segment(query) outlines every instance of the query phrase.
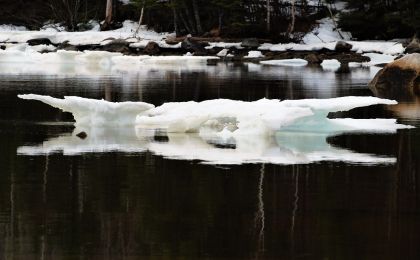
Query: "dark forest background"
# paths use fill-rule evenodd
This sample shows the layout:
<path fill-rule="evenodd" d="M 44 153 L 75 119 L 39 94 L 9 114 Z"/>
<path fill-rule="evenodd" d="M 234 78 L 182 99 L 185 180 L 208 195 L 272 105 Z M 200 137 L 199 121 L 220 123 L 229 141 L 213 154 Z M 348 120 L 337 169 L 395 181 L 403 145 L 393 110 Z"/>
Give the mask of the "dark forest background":
<path fill-rule="evenodd" d="M 334 1 L 282 0 L 132 0 L 130 5 L 124 5 L 117 0 L 0 0 L 0 24 L 8 24 L 23 25 L 31 29 L 38 29 L 48 22 L 60 23 L 71 31 L 75 31 L 89 29 L 86 25 L 89 20 L 103 21 L 106 16 L 107 3 L 111 2 L 112 8 L 112 24 L 102 29 L 111 29 L 119 26 L 121 22 L 127 19 L 139 21 L 139 19 L 150 28 L 159 31 L 176 31 L 178 35 L 184 35 L 191 34 L 195 36 L 244 38 L 245 37 L 256 37 L 277 40 L 298 40 L 316 25 L 316 21 L 324 17 L 336 16 L 339 28 L 351 32 L 354 38 L 361 40 L 368 39 L 383 39 L 406 38 L 411 37 L 420 31 L 420 1 L 416 0 L 346 0 L 347 6 L 345 11 L 337 10 L 339 5 Z"/>

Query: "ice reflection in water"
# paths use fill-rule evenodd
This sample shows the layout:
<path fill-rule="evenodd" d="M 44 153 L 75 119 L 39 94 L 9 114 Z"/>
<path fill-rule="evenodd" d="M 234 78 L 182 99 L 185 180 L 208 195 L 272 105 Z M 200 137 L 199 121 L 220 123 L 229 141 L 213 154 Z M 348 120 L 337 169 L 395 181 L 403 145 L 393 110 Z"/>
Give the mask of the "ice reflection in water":
<path fill-rule="evenodd" d="M 372 154 L 360 153 L 343 148 L 331 146 L 326 140 L 329 134 L 325 133 L 312 133 L 278 132 L 273 137 L 245 137 L 229 138 L 228 140 L 211 138 L 197 134 L 169 133 L 163 136 L 149 130 L 124 128 L 92 128 L 88 129 L 76 128 L 72 135 L 67 134 L 44 141 L 42 144 L 33 146 L 22 146 L 17 149 L 17 154 L 24 155 L 32 155 L 58 153 L 66 155 L 77 155 L 85 153 L 99 153 L 115 151 L 129 153 L 135 153 L 148 151 L 166 158 L 185 160 L 197 160 L 210 164 L 234 164 L 253 163 L 294 164 L 304 164 L 323 161 L 341 161 L 351 163 L 376 164 L 391 164 L 396 162 L 396 158 Z M 75 135 L 83 131 L 88 132 L 88 136 L 83 140 Z"/>

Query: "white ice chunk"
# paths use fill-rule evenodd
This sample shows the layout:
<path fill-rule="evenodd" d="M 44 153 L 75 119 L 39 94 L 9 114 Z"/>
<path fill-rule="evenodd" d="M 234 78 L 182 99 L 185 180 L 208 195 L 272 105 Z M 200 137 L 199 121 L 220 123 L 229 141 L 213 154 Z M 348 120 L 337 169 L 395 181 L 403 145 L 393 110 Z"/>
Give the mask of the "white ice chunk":
<path fill-rule="evenodd" d="M 261 51 L 249 51 L 247 56 L 243 57 L 246 58 L 261 58 L 265 57 L 262 53 Z"/>
<path fill-rule="evenodd" d="M 406 126 L 397 124 L 393 119 L 374 120 L 346 119 L 327 119 L 328 112 L 346 111 L 354 108 L 379 104 L 393 105 L 398 102 L 374 97 L 345 97 L 325 99 L 288 100 L 284 101 L 263 99 L 251 102 L 222 99 L 209 100 L 201 102 L 178 102 L 166 103 L 156 108 L 150 104 L 139 102 L 131 102 L 113 103 L 102 100 L 95 100 L 76 97 L 67 97 L 60 99 L 44 96 L 30 94 L 28 95 L 19 95 L 20 98 L 38 100 L 50 105 L 72 113 L 78 126 L 117 125 L 135 125 L 142 129 L 161 129 L 171 133 L 199 132 L 209 136 L 219 136 L 230 137 L 226 131 L 230 131 L 232 136 L 269 136 L 278 131 L 321 132 L 329 133 L 352 131 L 365 131 L 393 132 L 401 128 L 409 128 Z"/>
<path fill-rule="evenodd" d="M 324 71 L 325 70 L 335 71 L 340 68 L 341 64 L 338 60 L 334 59 L 326 59 L 322 61 L 321 65 Z"/>
<path fill-rule="evenodd" d="M 59 99 L 51 97 L 32 94 L 27 94 L 25 95 L 18 95 L 19 98 L 30 100 L 37 100 L 47 104 L 53 107 L 61 109 L 63 111 L 72 113 L 73 116 L 76 122 L 75 126 L 118 126 L 133 125 L 135 121 L 136 116 L 141 113 L 154 107 L 153 105 L 141 102 L 122 102 L 116 103 L 103 100 L 88 99 L 74 96 L 67 96 L 63 99 Z"/>
<path fill-rule="evenodd" d="M 286 66 L 292 66 L 294 67 L 305 66 L 309 63 L 305 60 L 301 59 L 284 59 L 282 60 L 275 60 L 261 61 L 260 63 L 265 65 L 269 65 Z"/>
<path fill-rule="evenodd" d="M 217 56 L 220 57 L 226 57 L 228 54 L 229 50 L 227 49 L 223 49 L 217 53 Z"/>

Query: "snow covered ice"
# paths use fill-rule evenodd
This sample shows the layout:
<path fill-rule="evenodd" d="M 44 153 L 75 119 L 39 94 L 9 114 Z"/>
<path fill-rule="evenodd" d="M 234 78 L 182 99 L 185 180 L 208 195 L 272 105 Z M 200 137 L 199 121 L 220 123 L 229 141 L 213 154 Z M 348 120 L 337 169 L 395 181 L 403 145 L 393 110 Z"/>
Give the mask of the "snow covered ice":
<path fill-rule="evenodd" d="M 347 132 L 362 132 L 395 133 L 397 129 L 410 128 L 409 126 L 399 124 L 393 119 L 327 119 L 328 113 L 349 110 L 354 108 L 378 104 L 393 105 L 396 101 L 371 97 L 346 97 L 326 99 L 287 100 L 283 101 L 263 99 L 251 102 L 220 99 L 197 102 L 166 103 L 158 107 L 142 102 L 124 102 L 118 103 L 74 97 L 67 97 L 60 99 L 44 96 L 30 94 L 28 95 L 19 95 L 20 98 L 40 101 L 73 114 L 76 121 L 76 133 L 82 129 L 88 133 L 87 142 L 82 142 L 74 136 L 61 137 L 47 141 L 41 146 L 19 148 L 18 153 L 25 154 L 49 153 L 59 151 L 70 154 L 91 151 L 106 151 L 110 150 L 127 151 L 137 151 L 129 140 L 142 140 L 137 150 L 141 151 L 148 150 L 169 158 L 196 159 L 210 163 L 225 164 L 252 162 L 291 163 L 303 163 L 324 160 L 348 161 L 362 163 L 392 163 L 395 159 L 384 157 L 361 155 L 344 149 L 332 148 L 326 142 L 326 137 Z M 298 144 L 288 140 L 294 140 L 290 137 L 282 138 L 291 134 L 308 137 L 313 143 L 307 143 L 303 150 L 297 149 Z M 156 131 L 167 134 L 170 140 L 166 143 L 151 142 L 150 138 Z M 236 147 L 234 149 L 218 149 L 214 143 Z M 132 133 L 122 137 L 121 142 L 116 127 L 125 129 L 122 133 Z M 117 141 L 106 143 L 108 139 Z M 320 147 L 324 147 L 319 150 L 313 147 Z M 132 134 L 136 129 L 136 137 Z M 113 129 L 109 135 L 109 129 Z"/>

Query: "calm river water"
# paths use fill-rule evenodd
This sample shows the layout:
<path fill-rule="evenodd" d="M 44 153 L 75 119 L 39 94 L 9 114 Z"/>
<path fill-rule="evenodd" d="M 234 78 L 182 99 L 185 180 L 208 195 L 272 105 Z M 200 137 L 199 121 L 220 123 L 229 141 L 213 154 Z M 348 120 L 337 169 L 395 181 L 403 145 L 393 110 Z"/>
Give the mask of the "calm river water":
<path fill-rule="evenodd" d="M 16 94 L 33 93 L 55 96 L 74 95 L 91 98 L 102 98 L 112 101 L 143 101 L 159 105 L 165 102 L 225 98 L 251 101 L 266 98 L 289 99 L 338 97 L 352 95 L 363 96 L 372 95 L 366 85 L 375 73 L 366 69 L 355 69 L 349 74 L 338 74 L 314 68 L 263 67 L 255 64 L 241 65 L 230 64 L 186 66 L 146 66 L 136 72 L 112 70 L 99 72 L 97 68 L 56 70 L 53 75 L 37 70 L 26 71 L 15 64 L 15 68 L 0 73 L 0 259 L 133 259 L 146 257 L 164 259 L 258 258 L 281 259 L 420 259 L 420 130 L 419 106 L 409 102 L 393 108 L 382 106 L 356 109 L 339 116 L 361 118 L 397 118 L 399 122 L 416 126 L 416 129 L 399 130 L 397 134 L 349 134 L 315 139 L 322 146 L 332 150 L 332 154 L 348 153 L 387 159 L 387 163 L 350 161 L 345 158 L 293 163 L 247 163 L 236 165 L 214 165 L 175 154 L 184 148 L 194 155 L 194 147 L 182 142 L 199 137 L 187 136 L 166 150 L 171 141 L 164 135 L 148 141 L 149 150 L 134 136 L 119 139 L 120 131 L 96 135 L 97 140 L 80 140 L 72 136 L 72 116 L 35 101 L 18 100 Z M 210 154 L 221 154 L 236 147 L 213 146 Z M 316 150 L 310 138 L 299 150 L 303 153 Z M 255 139 L 255 149 L 259 149 L 259 141 Z"/>

